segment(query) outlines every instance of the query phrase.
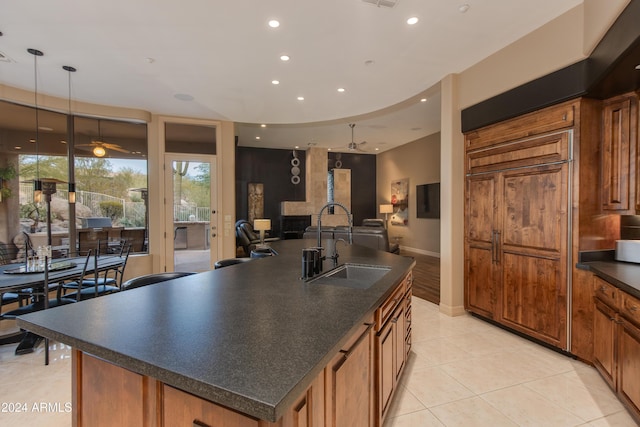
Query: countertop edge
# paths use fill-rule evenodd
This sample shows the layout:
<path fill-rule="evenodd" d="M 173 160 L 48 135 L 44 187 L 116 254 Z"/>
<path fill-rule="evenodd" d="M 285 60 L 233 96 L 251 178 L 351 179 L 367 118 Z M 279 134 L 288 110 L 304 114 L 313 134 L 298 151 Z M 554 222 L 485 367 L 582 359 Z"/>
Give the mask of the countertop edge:
<path fill-rule="evenodd" d="M 617 274 L 618 271 L 623 270 L 638 270 L 638 277 L 640 277 L 640 264 L 629 263 L 617 261 L 594 261 L 590 262 L 580 262 L 576 264 L 576 268 L 581 270 L 590 271 L 595 275 L 608 282 L 625 292 L 637 298 L 640 298 L 640 287 L 627 282 Z"/>

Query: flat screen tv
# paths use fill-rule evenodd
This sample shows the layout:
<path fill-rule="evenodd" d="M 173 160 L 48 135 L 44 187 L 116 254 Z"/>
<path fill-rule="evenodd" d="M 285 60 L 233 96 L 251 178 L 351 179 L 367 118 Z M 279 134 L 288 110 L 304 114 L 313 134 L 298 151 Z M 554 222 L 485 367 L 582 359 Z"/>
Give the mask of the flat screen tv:
<path fill-rule="evenodd" d="M 416 185 L 416 196 L 417 218 L 440 218 L 440 183 L 432 183 L 430 184 Z"/>

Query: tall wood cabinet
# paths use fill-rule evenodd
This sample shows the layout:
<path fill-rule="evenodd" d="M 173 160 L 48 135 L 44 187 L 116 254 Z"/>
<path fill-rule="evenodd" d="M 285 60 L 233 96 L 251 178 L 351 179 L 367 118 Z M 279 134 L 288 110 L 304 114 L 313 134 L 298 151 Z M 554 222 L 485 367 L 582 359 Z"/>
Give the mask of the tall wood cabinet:
<path fill-rule="evenodd" d="M 465 211 L 465 308 L 473 312 L 560 348 L 567 349 L 567 304 L 569 268 L 570 169 L 574 104 L 565 104 L 544 113 L 522 118 L 513 122 L 481 129 L 466 135 L 466 163 L 467 169 Z"/>
<path fill-rule="evenodd" d="M 637 178 L 638 166 L 638 141 L 637 137 L 638 123 L 638 97 L 634 92 L 605 100 L 603 104 L 602 162 L 602 211 L 611 211 L 621 214 L 629 214 L 634 215 L 640 211 L 640 182 Z"/>

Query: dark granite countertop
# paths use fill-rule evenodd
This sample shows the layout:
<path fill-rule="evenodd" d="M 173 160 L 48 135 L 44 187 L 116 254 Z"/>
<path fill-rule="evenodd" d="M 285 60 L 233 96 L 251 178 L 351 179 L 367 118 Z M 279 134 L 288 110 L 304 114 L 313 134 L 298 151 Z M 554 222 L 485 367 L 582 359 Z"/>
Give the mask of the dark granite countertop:
<path fill-rule="evenodd" d="M 610 256 L 609 259 L 605 258 L 605 260 L 582 261 L 577 264 L 577 267 L 591 272 L 617 287 L 625 292 L 640 299 L 640 264 L 616 261 Z"/>
<path fill-rule="evenodd" d="M 311 382 L 346 341 L 386 298 L 415 263 L 413 259 L 358 246 L 339 245 L 340 263 L 347 262 L 390 266 L 391 270 L 367 290 L 306 283 L 301 280 L 301 248 L 316 246 L 314 240 L 286 240 L 271 244 L 279 255 L 224 268 L 23 316 L 17 321 L 21 327 L 88 353 L 135 372 L 156 378 L 167 384 L 249 415 L 275 422 Z"/>

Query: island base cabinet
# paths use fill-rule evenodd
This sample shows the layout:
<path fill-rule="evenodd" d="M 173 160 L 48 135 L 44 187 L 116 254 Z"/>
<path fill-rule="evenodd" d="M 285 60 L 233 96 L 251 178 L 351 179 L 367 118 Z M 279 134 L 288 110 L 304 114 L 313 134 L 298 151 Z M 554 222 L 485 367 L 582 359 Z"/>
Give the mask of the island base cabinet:
<path fill-rule="evenodd" d="M 622 319 L 620 326 L 620 349 L 619 372 L 619 383 L 618 385 L 619 395 L 631 411 L 638 423 L 640 423 L 640 328 Z"/>

